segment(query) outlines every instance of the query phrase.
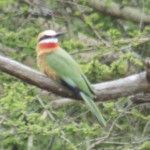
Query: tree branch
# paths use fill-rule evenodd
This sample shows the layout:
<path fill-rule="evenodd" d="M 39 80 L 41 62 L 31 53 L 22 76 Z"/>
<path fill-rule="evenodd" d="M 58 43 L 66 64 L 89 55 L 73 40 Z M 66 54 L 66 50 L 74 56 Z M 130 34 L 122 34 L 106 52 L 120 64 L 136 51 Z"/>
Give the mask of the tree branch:
<path fill-rule="evenodd" d="M 125 6 L 121 7 L 121 5 L 114 2 L 110 2 L 110 6 L 106 5 L 105 1 L 101 0 L 89 0 L 87 1 L 89 6 L 93 8 L 93 9 L 97 11 L 113 17 L 116 17 L 124 19 L 129 20 L 136 22 L 141 22 L 145 24 L 150 24 L 150 16 L 147 14 L 142 14 L 141 11 L 132 7 Z"/>
<path fill-rule="evenodd" d="M 0 70 L 6 73 L 16 77 L 28 83 L 50 92 L 52 92 L 63 97 L 68 97 L 76 99 L 80 99 L 80 98 L 76 96 L 71 92 L 65 88 L 59 85 L 42 73 L 32 69 L 16 61 L 6 57 L 2 56 L 0 56 Z M 146 72 L 141 72 L 143 73 L 133 75 L 117 80 L 101 83 L 100 83 L 93 85 L 94 88 L 96 92 L 96 96 L 95 100 L 99 101 L 100 100 L 104 101 L 105 100 L 115 99 L 121 97 L 127 96 L 131 96 L 131 95 L 143 92 L 150 92 L 150 85 L 146 75 Z"/>
<path fill-rule="evenodd" d="M 74 95 L 68 90 L 67 90 L 63 87 L 62 87 L 49 78 L 44 74 L 35 70 L 31 69 L 31 68 L 20 63 L 16 61 L 6 57 L 2 56 L 0 56 L 0 70 L 6 73 L 16 77 L 28 83 L 36 86 L 40 88 L 54 93 L 58 95 L 60 95 L 66 97 L 71 97 Z"/>
<path fill-rule="evenodd" d="M 107 3 L 103 0 L 87 0 L 87 3 L 91 9 L 91 6 L 94 10 L 110 16 L 119 18 L 132 21 L 139 23 L 148 24 L 150 24 L 150 17 L 148 13 L 147 14 L 142 12 L 141 11 L 141 10 L 136 8 L 127 6 L 123 6 L 119 4 L 114 2 L 110 2 L 110 4 L 105 4 Z M 40 16 L 49 17 L 55 14 L 61 15 L 61 13 L 55 11 L 55 12 L 51 9 L 45 7 L 47 6 L 42 5 L 40 1 L 34 1 L 36 2 L 29 0 L 20 0 L 20 2 L 23 2 L 28 4 L 33 7 L 33 8 L 29 10 L 30 11 L 28 12 L 34 16 Z M 68 2 L 69 3 L 67 0 L 66 3 Z"/>
<path fill-rule="evenodd" d="M 133 102 L 136 104 L 150 103 L 150 94 L 149 93 L 147 94 L 138 94 L 130 98 L 132 101 Z"/>

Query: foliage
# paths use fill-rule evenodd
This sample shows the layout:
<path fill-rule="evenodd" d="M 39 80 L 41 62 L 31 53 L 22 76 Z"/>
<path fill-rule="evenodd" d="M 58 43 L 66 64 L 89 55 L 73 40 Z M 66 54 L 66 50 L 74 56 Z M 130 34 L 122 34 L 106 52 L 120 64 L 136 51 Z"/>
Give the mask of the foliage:
<path fill-rule="evenodd" d="M 36 56 L 35 55 L 36 37 L 39 32 L 46 29 L 53 28 L 57 30 L 66 30 L 68 34 L 61 37 L 61 46 L 74 56 L 80 64 L 81 67 L 92 83 L 96 83 L 119 78 L 141 71 L 143 67 L 142 59 L 149 56 L 150 52 L 149 40 L 144 39 L 149 35 L 150 27 L 146 25 L 141 25 L 130 21 L 114 18 L 98 12 L 87 5 L 87 0 L 63 1 L 51 1 L 46 0 L 38 4 L 30 4 L 20 0 L 15 1 L 11 0 L 0 0 L 0 16 L 1 20 L 0 27 L 0 45 L 5 46 L 11 49 L 10 51 L 0 50 L 1 53 L 19 61 L 23 63 L 27 60 L 31 59 L 30 67 L 35 67 Z M 107 128 L 101 128 L 97 121 L 87 109 L 85 105 L 80 102 L 62 106 L 57 108 L 51 106 L 51 102 L 59 98 L 50 93 L 48 96 L 42 96 L 41 92 L 35 87 L 33 87 L 19 80 L 0 72 L 0 149 L 8 150 L 12 149 L 33 150 L 49 149 L 62 150 L 74 150 L 87 149 L 91 146 L 91 149 L 135 149 L 148 150 L 150 145 L 149 138 L 150 133 L 149 122 L 149 105 L 136 105 L 127 97 L 123 97 L 115 101 L 111 100 L 107 102 L 98 104 L 101 111 L 107 121 Z M 132 1 L 126 0 L 121 1 L 115 0 L 114 1 L 120 3 L 122 7 L 129 6 L 133 7 L 135 2 L 137 8 L 142 6 L 145 12 L 149 12 L 150 1 L 145 1 L 143 6 L 143 1 L 135 0 Z M 40 11 L 35 10 L 39 10 L 39 6 L 45 10 L 51 16 L 47 16 Z M 110 6 L 112 1 L 105 0 L 105 5 Z M 80 56 L 84 54 L 84 58 Z"/>

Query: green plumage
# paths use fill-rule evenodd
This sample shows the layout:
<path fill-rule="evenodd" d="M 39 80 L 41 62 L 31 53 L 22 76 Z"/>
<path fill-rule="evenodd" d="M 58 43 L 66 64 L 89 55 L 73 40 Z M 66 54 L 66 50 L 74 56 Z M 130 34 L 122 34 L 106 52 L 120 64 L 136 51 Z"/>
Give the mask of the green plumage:
<path fill-rule="evenodd" d="M 105 121 L 102 116 L 96 105 L 92 99 L 93 99 L 94 93 L 87 78 L 86 77 L 82 72 L 78 65 L 70 55 L 65 51 L 61 48 L 59 46 L 56 51 L 49 53 L 48 52 L 45 56 L 45 59 L 47 64 L 51 69 L 55 71 L 55 72 L 61 80 L 63 80 L 65 83 L 74 88 L 76 88 L 79 90 L 79 94 L 83 99 L 86 103 L 91 111 L 97 118 L 100 124 L 104 126 L 106 125 Z"/>

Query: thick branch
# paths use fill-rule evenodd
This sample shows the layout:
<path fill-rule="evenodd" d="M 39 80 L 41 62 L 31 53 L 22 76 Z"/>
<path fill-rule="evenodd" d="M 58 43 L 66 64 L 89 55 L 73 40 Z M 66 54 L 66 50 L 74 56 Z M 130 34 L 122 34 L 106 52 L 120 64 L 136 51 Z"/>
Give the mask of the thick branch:
<path fill-rule="evenodd" d="M 122 6 L 114 2 L 110 2 L 110 6 L 106 5 L 105 1 L 101 0 L 89 0 L 87 1 L 89 6 L 94 8 L 94 10 L 98 10 L 97 11 L 113 17 L 116 17 L 124 19 L 129 20 L 136 22 L 141 22 L 145 24 L 150 24 L 150 15 L 146 14 L 142 14 L 141 11 L 132 7 L 128 7 L 126 6 L 120 7 Z"/>
<path fill-rule="evenodd" d="M 28 83 L 36 86 L 42 89 L 52 92 L 56 94 L 64 97 L 68 97 L 77 99 L 77 97 L 73 95 L 70 91 L 64 88 L 57 84 L 45 75 L 44 74 L 30 68 L 11 59 L 7 58 L 3 56 L 0 56 L 0 70 L 6 73 L 16 77 Z M 141 72 L 143 73 L 133 75 L 125 78 L 108 82 L 101 83 L 93 85 L 94 89 L 95 87 L 96 95 L 96 99 L 94 100 L 106 100 L 113 99 L 125 96 L 127 96 L 135 94 L 142 92 L 150 92 L 150 85 L 146 77 L 146 72 Z"/>
<path fill-rule="evenodd" d="M 7 58 L 3 56 L 0 56 L 0 70 L 6 73 L 16 77 L 28 83 L 36 86 L 40 88 L 54 93 L 59 95 L 64 96 L 72 97 L 73 94 L 69 91 L 65 89 L 63 88 L 65 87 L 60 87 L 60 85 L 56 84 L 54 81 L 49 78 L 44 74 L 35 70 L 31 69 L 31 68 L 20 63 L 11 59 Z"/>

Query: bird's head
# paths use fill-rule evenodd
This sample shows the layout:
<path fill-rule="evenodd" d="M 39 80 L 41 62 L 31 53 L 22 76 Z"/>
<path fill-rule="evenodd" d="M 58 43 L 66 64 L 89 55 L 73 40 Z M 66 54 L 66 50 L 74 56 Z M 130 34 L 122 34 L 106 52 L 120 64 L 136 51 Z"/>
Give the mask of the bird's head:
<path fill-rule="evenodd" d="M 65 33 L 63 32 L 56 32 L 53 30 L 47 30 L 43 32 L 42 32 L 38 35 L 37 42 L 38 46 L 41 48 L 56 48 L 58 45 L 58 37 L 63 34 Z"/>

